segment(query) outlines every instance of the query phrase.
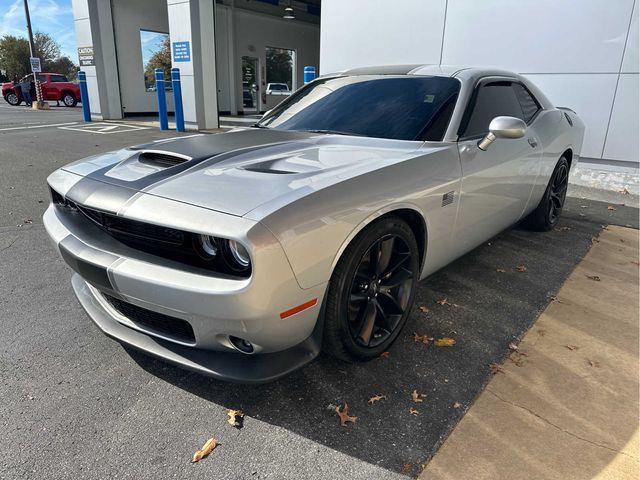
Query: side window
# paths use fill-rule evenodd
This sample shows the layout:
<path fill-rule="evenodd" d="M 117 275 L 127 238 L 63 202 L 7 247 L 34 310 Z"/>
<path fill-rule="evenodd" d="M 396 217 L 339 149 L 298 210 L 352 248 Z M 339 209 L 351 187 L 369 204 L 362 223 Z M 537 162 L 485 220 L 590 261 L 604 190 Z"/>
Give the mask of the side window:
<path fill-rule="evenodd" d="M 41 83 L 44 83 L 48 81 L 48 79 L 46 75 L 42 75 L 36 74 L 36 76 L 37 80 Z"/>
<path fill-rule="evenodd" d="M 493 82 L 480 87 L 477 94 L 473 108 L 461 137 L 471 137 L 484 135 L 488 132 L 490 121 L 497 116 L 510 116 L 523 119 L 523 112 L 514 90 L 511 86 L 511 82 Z"/>
<path fill-rule="evenodd" d="M 516 83 L 512 85 L 522 109 L 524 118 L 523 118 L 526 123 L 529 123 L 538 112 L 540 110 L 540 106 L 533 96 L 530 93 L 523 85 Z"/>
<path fill-rule="evenodd" d="M 51 81 L 54 82 L 66 82 L 68 81 L 66 77 L 62 75 L 51 75 Z"/>

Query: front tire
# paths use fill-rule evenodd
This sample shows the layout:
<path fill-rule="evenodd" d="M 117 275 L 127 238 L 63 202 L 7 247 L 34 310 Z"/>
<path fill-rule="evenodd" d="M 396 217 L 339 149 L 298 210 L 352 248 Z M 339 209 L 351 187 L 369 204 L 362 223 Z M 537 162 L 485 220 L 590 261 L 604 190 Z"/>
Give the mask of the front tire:
<path fill-rule="evenodd" d="M 9 104 L 13 106 L 17 106 L 21 104 L 21 99 L 19 98 L 15 92 L 10 91 L 5 95 L 5 99 Z"/>
<path fill-rule="evenodd" d="M 406 323 L 413 303 L 419 275 L 419 250 L 411 228 L 402 220 L 392 215 L 376 221 L 364 229 L 352 242 L 345 251 L 336 266 L 329 283 L 326 303 L 323 342 L 323 350 L 333 356 L 345 361 L 366 360 L 379 356 L 393 343 Z"/>
<path fill-rule="evenodd" d="M 534 230 L 543 231 L 549 231 L 557 224 L 565 202 L 568 185 L 569 171 L 569 162 L 565 157 L 561 157 L 555 168 L 543 197 L 537 207 L 527 218 L 528 226 Z"/>
<path fill-rule="evenodd" d="M 76 106 L 77 104 L 77 99 L 76 99 L 74 94 L 70 92 L 65 92 L 62 96 L 61 100 L 66 107 L 70 107 L 71 108 Z"/>

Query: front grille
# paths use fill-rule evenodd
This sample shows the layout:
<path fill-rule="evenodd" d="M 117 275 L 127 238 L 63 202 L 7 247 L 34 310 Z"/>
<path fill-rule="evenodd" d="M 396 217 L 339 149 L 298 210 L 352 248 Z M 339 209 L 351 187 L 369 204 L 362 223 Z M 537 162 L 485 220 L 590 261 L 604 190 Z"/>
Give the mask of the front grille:
<path fill-rule="evenodd" d="M 76 205 L 74 206 L 87 217 L 91 220 L 107 230 L 115 236 L 121 235 L 126 236 L 135 237 L 142 240 L 148 240 L 176 245 L 184 245 L 184 233 L 179 230 L 131 220 L 111 214 L 102 212 L 82 206 Z"/>
<path fill-rule="evenodd" d="M 191 326 L 187 321 L 159 313 L 139 307 L 103 293 L 103 296 L 114 309 L 137 325 L 149 331 L 187 343 L 195 343 L 195 338 L 193 330 Z"/>

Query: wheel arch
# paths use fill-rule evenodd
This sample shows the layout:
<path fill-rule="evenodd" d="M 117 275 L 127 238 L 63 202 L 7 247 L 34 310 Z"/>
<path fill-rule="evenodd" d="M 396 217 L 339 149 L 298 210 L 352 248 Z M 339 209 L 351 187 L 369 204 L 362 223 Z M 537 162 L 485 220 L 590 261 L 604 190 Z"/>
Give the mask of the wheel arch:
<path fill-rule="evenodd" d="M 423 270 L 428 241 L 428 224 L 425 216 L 419 208 L 411 204 L 402 204 L 387 207 L 377 211 L 368 217 L 355 227 L 342 244 L 336 254 L 333 260 L 330 273 L 332 275 L 337 264 L 346 249 L 359 234 L 370 224 L 384 217 L 395 216 L 405 221 L 409 226 L 414 234 L 418 246 L 420 258 L 420 271 Z"/>
<path fill-rule="evenodd" d="M 573 158 L 573 151 L 572 147 L 568 147 L 561 155 L 561 157 L 565 157 L 567 160 L 569 164 L 569 170 L 571 170 Z"/>

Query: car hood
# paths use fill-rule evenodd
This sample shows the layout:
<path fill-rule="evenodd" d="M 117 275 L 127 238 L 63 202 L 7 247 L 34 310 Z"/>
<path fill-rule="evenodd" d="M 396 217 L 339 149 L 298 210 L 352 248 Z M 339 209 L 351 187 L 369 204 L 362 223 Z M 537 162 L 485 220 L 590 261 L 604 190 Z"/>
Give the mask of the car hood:
<path fill-rule="evenodd" d="M 132 190 L 132 194 L 142 192 L 238 216 L 242 216 L 268 202 L 286 203 L 336 183 L 415 156 L 418 149 L 422 155 L 428 152 L 421 142 L 402 141 L 290 131 L 250 128 L 212 135 L 199 135 L 159 141 L 88 158 L 63 167 L 67 171 L 81 175 L 89 179 Z M 433 146 L 432 151 L 441 149 Z"/>

